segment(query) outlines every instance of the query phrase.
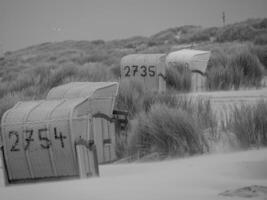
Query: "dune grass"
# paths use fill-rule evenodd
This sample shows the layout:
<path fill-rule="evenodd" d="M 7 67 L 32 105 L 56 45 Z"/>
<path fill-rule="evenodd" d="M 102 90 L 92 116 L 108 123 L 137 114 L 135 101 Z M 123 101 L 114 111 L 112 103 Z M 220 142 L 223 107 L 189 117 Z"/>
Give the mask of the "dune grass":
<path fill-rule="evenodd" d="M 177 65 L 166 68 L 166 84 L 167 88 L 176 90 L 181 91 L 190 91 L 191 87 L 191 75 L 190 71 L 187 70 L 184 64 L 177 64 Z"/>
<path fill-rule="evenodd" d="M 178 95 L 172 91 L 160 94 L 156 93 L 156 94 L 144 90 L 141 82 L 130 80 L 122 80 L 120 85 L 119 94 L 117 100 L 117 106 L 121 109 L 125 109 L 131 111 L 129 116 L 131 121 L 128 132 L 129 138 L 126 145 L 124 144 L 126 152 L 118 152 L 121 155 L 135 156 L 137 153 L 139 158 L 148 154 L 155 152 L 168 156 L 186 155 L 202 152 L 208 148 L 202 136 L 203 131 L 209 128 L 212 130 L 216 130 L 216 119 L 212 112 L 210 102 L 208 99 L 199 98 L 194 100 L 185 96 Z"/>
<path fill-rule="evenodd" d="M 157 153 L 164 157 L 190 155 L 197 153 L 209 152 L 217 143 L 234 149 L 239 148 L 247 149 L 252 146 L 267 146 L 267 123 L 266 119 L 267 113 L 267 106 L 266 102 L 258 102 L 255 106 L 247 105 L 243 105 L 230 111 L 229 115 L 230 117 L 223 127 L 220 126 L 212 109 L 211 102 L 208 98 L 191 98 L 185 95 L 179 95 L 171 91 L 161 94 L 154 94 L 144 90 L 141 83 L 130 80 L 124 80 L 120 86 L 119 105 L 124 105 L 123 109 L 128 109 L 131 111 L 130 118 L 131 123 L 129 127 L 127 144 L 124 144 L 124 152 L 120 152 L 120 155 L 129 156 L 140 159 L 150 154 Z"/>
<path fill-rule="evenodd" d="M 126 110 L 129 112 L 129 116 L 132 117 L 137 113 L 141 112 L 143 110 L 145 95 L 149 95 L 149 94 L 145 92 L 144 86 L 142 82 L 137 80 L 131 79 L 122 79 L 120 82 L 119 90 L 118 95 L 116 99 L 116 108 L 122 110 Z"/>
<path fill-rule="evenodd" d="M 217 90 L 238 89 L 241 87 L 260 87 L 264 72 L 264 66 L 259 59 L 260 52 L 258 49 L 257 53 L 254 47 L 255 46 L 245 45 L 238 46 L 226 49 L 215 49 L 212 53 L 211 57 L 208 64 L 207 77 L 206 86 L 208 90 Z"/>
<path fill-rule="evenodd" d="M 138 125 L 137 125 L 130 142 L 130 148 L 129 150 L 131 154 L 138 153 L 144 155 L 155 152 L 169 156 L 173 156 L 189 154 L 194 154 L 202 152 L 202 148 L 200 136 L 196 127 L 191 116 L 185 111 L 181 109 L 175 109 L 171 108 L 164 104 L 153 104 L 149 112 L 139 114 L 138 119 Z"/>
<path fill-rule="evenodd" d="M 231 115 L 224 128 L 229 130 L 233 132 L 237 137 L 239 141 L 242 148 L 248 148 L 252 146 L 256 146 L 258 147 L 263 146 L 267 146 L 267 117 L 266 119 L 267 113 L 267 102 L 261 101 L 254 105 L 243 105 L 239 107 L 235 107 L 232 111 Z"/>

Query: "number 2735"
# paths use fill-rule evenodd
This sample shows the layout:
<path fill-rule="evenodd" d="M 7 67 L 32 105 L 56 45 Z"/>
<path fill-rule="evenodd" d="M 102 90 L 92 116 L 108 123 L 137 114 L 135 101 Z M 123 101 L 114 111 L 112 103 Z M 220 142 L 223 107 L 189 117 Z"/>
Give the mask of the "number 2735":
<path fill-rule="evenodd" d="M 143 66 L 132 65 L 134 66 L 129 67 L 131 66 L 124 66 L 125 73 L 125 77 L 136 76 L 137 73 L 140 72 L 140 74 L 142 77 L 151 76 L 149 77 L 154 77 L 156 74 L 156 67 L 154 66 L 147 66 L 149 67 L 142 65 Z M 132 67 L 132 71 L 131 69 Z"/>

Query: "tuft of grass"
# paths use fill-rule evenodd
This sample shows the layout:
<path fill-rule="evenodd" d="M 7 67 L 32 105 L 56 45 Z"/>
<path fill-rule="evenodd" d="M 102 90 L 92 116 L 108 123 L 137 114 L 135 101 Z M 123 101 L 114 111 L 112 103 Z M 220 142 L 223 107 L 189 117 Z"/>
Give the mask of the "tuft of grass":
<path fill-rule="evenodd" d="M 209 70 L 213 68 L 220 67 L 225 68 L 228 64 L 228 56 L 224 49 L 225 48 L 219 47 L 216 48 L 211 51 L 211 55 L 209 61 L 208 60 L 207 70 Z M 209 48 L 211 48 L 210 46 Z"/>
<path fill-rule="evenodd" d="M 263 65 L 266 71 L 267 69 L 267 47 L 266 45 L 264 46 L 256 46 L 253 48 L 253 52 L 256 54 L 260 61 Z"/>
<path fill-rule="evenodd" d="M 133 119 L 138 113 L 143 112 L 148 112 L 154 104 L 163 104 L 175 109 L 178 108 L 182 109 L 194 116 L 197 121 L 202 118 L 202 122 L 205 119 L 210 122 L 209 124 L 205 122 L 204 124 L 206 124 L 205 128 L 207 128 L 214 124 L 214 117 L 211 110 L 210 100 L 202 98 L 193 99 L 185 96 L 186 95 L 178 95 L 175 91 L 171 90 L 164 93 L 153 93 L 144 89 L 143 83 L 137 80 L 129 80 L 123 79 L 120 83 L 119 91 L 118 95 L 116 99 L 116 108 L 123 110 L 128 110 L 131 119 Z"/>
<path fill-rule="evenodd" d="M 212 68 L 208 71 L 207 76 L 206 87 L 210 90 L 228 90 L 232 88 L 233 87 L 233 83 L 232 78 L 233 74 L 231 74 L 230 70 L 221 66 L 220 67 L 214 68 Z"/>
<path fill-rule="evenodd" d="M 187 70 L 185 65 L 183 64 L 176 64 L 178 65 L 172 66 L 166 69 L 166 82 L 167 88 L 172 89 L 178 90 L 179 91 L 189 91 L 191 88 L 191 72 L 188 70 Z"/>
<path fill-rule="evenodd" d="M 113 65 L 110 67 L 110 71 L 113 75 L 114 74 L 115 77 L 118 78 L 121 76 L 120 71 L 120 66 L 118 65 Z"/>
<path fill-rule="evenodd" d="M 131 80 L 122 80 L 120 85 L 119 94 L 117 98 L 117 105 L 120 109 L 129 110 L 130 112 L 130 117 L 131 121 L 129 130 L 130 140 L 124 141 L 128 144 L 123 144 L 125 152 L 118 152 L 122 155 L 127 155 L 132 156 L 137 153 L 142 153 L 138 156 L 144 156 L 147 154 L 157 151 L 161 154 L 165 154 L 165 156 L 173 156 L 177 154 L 182 155 L 195 153 L 195 147 L 189 145 L 185 151 L 184 146 L 179 149 L 180 147 L 178 143 L 172 143 L 168 140 L 173 137 L 171 135 L 168 139 L 164 138 L 168 141 L 165 145 L 172 145 L 168 151 L 166 147 L 156 148 L 152 143 L 146 144 L 147 139 L 143 139 L 143 129 L 147 130 L 147 134 L 144 138 L 150 138 L 148 133 L 155 130 L 150 130 L 156 124 L 164 126 L 161 129 L 157 127 L 155 128 L 161 130 L 154 135 L 160 134 L 171 134 L 171 130 L 175 134 L 180 119 L 176 115 L 183 115 L 187 120 L 193 130 L 197 130 L 198 137 L 200 138 L 202 151 L 208 149 L 208 147 L 205 141 L 201 139 L 203 131 L 209 128 L 211 130 L 211 134 L 215 134 L 217 125 L 215 117 L 211 109 L 210 100 L 200 98 L 194 99 L 178 95 L 172 92 L 168 92 L 161 94 L 154 94 L 149 92 L 145 92 L 140 82 Z M 154 121 L 157 117 L 162 120 L 162 123 Z M 169 133 L 165 133 L 165 129 L 164 124 L 170 128 L 166 130 Z M 163 141 L 159 140 L 157 144 L 158 145 Z M 180 134 L 187 134 L 185 131 Z M 169 124 L 169 121 L 174 124 Z M 156 118 L 153 118 L 155 114 Z"/>
<path fill-rule="evenodd" d="M 132 79 L 122 79 L 120 82 L 119 90 L 118 95 L 116 99 L 116 107 L 121 110 L 126 110 L 129 112 L 129 116 L 132 117 L 137 113 L 141 112 L 143 110 L 144 98 L 145 94 L 146 94 L 143 83 L 140 81 Z"/>
<path fill-rule="evenodd" d="M 51 73 L 51 77 L 50 75 L 47 87 L 50 88 L 55 87 L 63 83 L 65 78 L 77 75 L 78 69 L 73 63 L 64 63 L 64 65 L 63 65 Z"/>
<path fill-rule="evenodd" d="M 87 63 L 82 66 L 79 67 L 77 71 L 76 79 L 82 81 L 94 81 L 92 82 L 99 81 L 107 81 L 115 79 L 115 78 L 114 74 L 111 73 L 108 67 L 100 63 Z"/>
<path fill-rule="evenodd" d="M 214 50 L 208 64 L 207 76 L 206 87 L 210 90 L 225 90 L 234 88 L 238 89 L 241 87 L 260 87 L 264 71 L 264 67 L 260 61 L 258 55 L 262 55 L 261 51 L 253 46 L 245 45 L 238 46 L 227 49 L 227 51 L 219 50 Z"/>
<path fill-rule="evenodd" d="M 265 33 L 263 34 L 262 34 L 255 36 L 254 40 L 254 44 L 259 45 L 266 45 L 267 43 L 267 34 Z"/>
<path fill-rule="evenodd" d="M 267 102 L 261 101 L 254 105 L 255 106 L 247 105 L 243 105 L 239 107 L 235 107 L 232 111 L 232 115 L 231 113 L 229 120 L 227 121 L 225 129 L 231 130 L 237 137 L 239 141 L 242 148 L 248 148 L 252 146 L 267 146 L 267 117 L 266 119 L 267 113 Z"/>
<path fill-rule="evenodd" d="M 233 81 L 234 81 L 238 80 L 239 82 L 238 83 L 234 83 L 235 86 L 240 85 L 259 86 L 263 75 L 263 71 L 264 69 L 257 56 L 253 54 L 247 49 L 242 49 L 244 50 L 239 51 L 235 54 L 232 57 L 230 61 L 230 69 L 233 73 L 234 77 L 233 76 Z"/>
<path fill-rule="evenodd" d="M 139 114 L 137 119 L 138 121 L 136 128 L 132 137 L 130 141 L 130 154 L 138 153 L 142 156 L 149 154 L 153 152 L 157 152 L 164 155 L 171 156 L 183 155 L 200 153 L 203 151 L 202 146 L 200 135 L 198 130 L 193 122 L 193 118 L 185 111 L 181 109 L 175 109 L 171 108 L 164 104 L 154 104 L 151 108 L 149 112 Z"/>

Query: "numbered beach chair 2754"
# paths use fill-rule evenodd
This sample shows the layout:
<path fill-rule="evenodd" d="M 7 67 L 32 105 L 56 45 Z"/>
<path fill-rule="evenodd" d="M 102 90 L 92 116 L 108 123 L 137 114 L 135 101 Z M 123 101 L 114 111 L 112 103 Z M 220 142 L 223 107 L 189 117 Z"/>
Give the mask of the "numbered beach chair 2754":
<path fill-rule="evenodd" d="M 88 113 L 86 99 L 76 99 L 50 100 L 19 102 L 2 116 L 1 132 L 3 157 L 6 179 L 6 183 L 26 182 L 40 180 L 67 178 L 82 177 L 97 176 L 99 172 L 93 137 L 93 122 L 92 115 Z"/>

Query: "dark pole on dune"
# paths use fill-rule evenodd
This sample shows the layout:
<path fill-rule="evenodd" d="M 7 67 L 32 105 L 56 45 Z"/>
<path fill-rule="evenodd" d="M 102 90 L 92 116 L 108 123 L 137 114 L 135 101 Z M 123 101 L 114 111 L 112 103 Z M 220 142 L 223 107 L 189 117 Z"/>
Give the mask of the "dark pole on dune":
<path fill-rule="evenodd" d="M 225 12 L 223 10 L 222 16 L 223 26 L 225 26 L 225 18 L 226 20 Z"/>

